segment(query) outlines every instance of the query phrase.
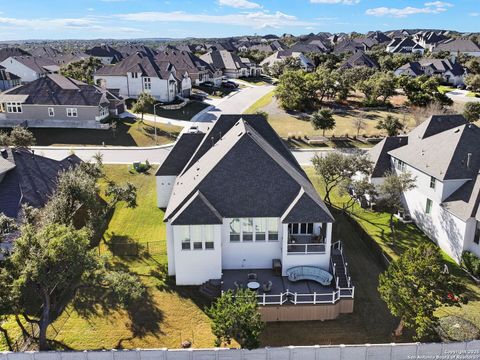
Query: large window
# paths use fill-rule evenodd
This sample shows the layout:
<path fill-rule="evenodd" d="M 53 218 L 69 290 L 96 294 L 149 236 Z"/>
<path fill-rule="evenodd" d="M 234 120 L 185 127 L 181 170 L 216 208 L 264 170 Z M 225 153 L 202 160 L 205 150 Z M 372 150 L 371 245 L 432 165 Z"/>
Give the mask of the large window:
<path fill-rule="evenodd" d="M 427 199 L 426 204 L 426 208 L 425 210 L 426 214 L 431 214 L 432 210 L 433 203 L 431 199 Z"/>
<path fill-rule="evenodd" d="M 268 218 L 267 223 L 268 223 L 267 227 L 268 231 L 268 240 L 271 241 L 278 241 L 278 222 L 276 218 Z"/>
<path fill-rule="evenodd" d="M 401 171 L 405 171 L 406 169 L 406 165 L 403 161 L 398 159 L 394 159 L 394 165 L 397 170 Z"/>
<path fill-rule="evenodd" d="M 109 115 L 109 111 L 108 107 L 100 107 L 100 116 L 103 117 Z"/>
<path fill-rule="evenodd" d="M 253 219 L 251 218 L 245 218 L 243 219 L 242 220 L 242 232 L 243 240 L 244 242 L 248 242 L 253 241 Z"/>
<path fill-rule="evenodd" d="M 241 230 L 240 219 L 236 218 L 230 220 L 230 241 L 233 242 L 239 242 L 240 240 Z"/>
<path fill-rule="evenodd" d="M 68 108 L 66 109 L 67 117 L 76 117 L 78 116 L 77 109 L 78 108 Z"/>
<path fill-rule="evenodd" d="M 266 219 L 264 218 L 256 218 L 254 219 L 255 237 L 255 241 L 265 241 L 266 239 Z"/>
<path fill-rule="evenodd" d="M 480 221 L 477 222 L 477 223 L 475 235 L 474 239 L 474 243 L 476 243 L 478 245 L 480 242 Z"/>
<path fill-rule="evenodd" d="M 151 90 L 151 78 L 147 77 L 144 77 L 143 80 L 144 89 L 147 90 Z"/>
<path fill-rule="evenodd" d="M 7 102 L 6 104 L 6 108 L 8 113 L 22 113 L 22 107 L 21 103 L 15 102 Z"/>
<path fill-rule="evenodd" d="M 309 235 L 313 234 L 313 223 L 294 223 L 289 225 L 289 230 L 290 234 L 305 235 Z"/>
<path fill-rule="evenodd" d="M 191 243 L 190 234 L 190 230 L 188 225 L 183 225 L 178 227 L 179 231 L 178 231 L 180 239 L 182 246 L 182 250 L 191 250 Z"/>
<path fill-rule="evenodd" d="M 179 236 L 182 246 L 182 250 L 214 250 L 214 225 L 183 225 L 178 227 L 178 232 Z"/>

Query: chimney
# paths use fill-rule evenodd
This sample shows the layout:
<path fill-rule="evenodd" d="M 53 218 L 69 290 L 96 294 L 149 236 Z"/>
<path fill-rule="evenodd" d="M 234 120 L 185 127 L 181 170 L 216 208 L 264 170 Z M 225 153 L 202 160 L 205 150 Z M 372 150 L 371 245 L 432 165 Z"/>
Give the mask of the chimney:
<path fill-rule="evenodd" d="M 466 165 L 468 169 L 470 169 L 472 154 L 473 153 L 468 153 L 467 156 L 467 161 Z"/>

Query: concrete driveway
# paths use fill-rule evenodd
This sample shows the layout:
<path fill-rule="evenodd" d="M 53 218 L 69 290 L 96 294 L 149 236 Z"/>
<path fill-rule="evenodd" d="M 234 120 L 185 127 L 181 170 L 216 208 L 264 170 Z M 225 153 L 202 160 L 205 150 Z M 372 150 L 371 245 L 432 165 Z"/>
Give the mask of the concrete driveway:
<path fill-rule="evenodd" d="M 221 114 L 241 114 L 244 112 L 258 100 L 275 89 L 275 86 L 269 84 L 260 86 L 242 88 L 228 96 L 221 99 L 213 99 L 205 101 L 210 104 L 213 108 L 196 119 L 197 122 L 211 122 L 217 120 Z"/>
<path fill-rule="evenodd" d="M 466 95 L 470 92 L 470 91 L 457 89 L 457 90 L 452 91 L 445 94 L 455 102 L 459 103 L 478 102 L 480 102 L 480 98 L 476 97 L 470 97 Z"/>

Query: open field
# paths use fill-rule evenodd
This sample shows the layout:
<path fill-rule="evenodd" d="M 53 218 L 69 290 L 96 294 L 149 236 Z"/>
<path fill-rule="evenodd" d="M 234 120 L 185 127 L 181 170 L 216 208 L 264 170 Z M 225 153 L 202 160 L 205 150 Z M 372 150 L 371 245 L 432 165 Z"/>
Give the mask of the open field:
<path fill-rule="evenodd" d="M 274 96 L 274 91 L 260 99 L 245 112 L 247 113 L 266 112 L 269 117 L 269 122 L 276 131 L 282 138 L 295 137 L 305 137 L 322 136 L 323 130 L 314 130 L 307 115 L 302 117 L 290 113 L 282 109 Z M 357 136 L 356 119 L 360 118 L 364 120 L 363 128 L 359 130 L 359 135 L 373 136 L 382 135 L 381 131 L 375 128 L 379 120 L 384 118 L 388 115 L 392 115 L 397 117 L 406 124 L 407 129 L 412 129 L 415 125 L 415 121 L 411 115 L 402 113 L 398 110 L 394 109 L 390 111 L 380 110 L 373 110 L 352 109 L 346 110 L 342 113 L 336 113 L 334 117 L 336 121 L 336 126 L 334 130 L 325 132 L 326 137 L 334 135 L 338 137 L 348 135 L 351 137 Z"/>
<path fill-rule="evenodd" d="M 99 146 L 103 145 L 120 146 L 151 146 L 155 145 L 155 127 L 151 124 L 130 119 L 117 122 L 116 128 L 107 130 L 73 129 L 45 128 L 30 128 L 36 139 L 39 146 Z M 174 142 L 181 130 L 178 126 L 163 124 L 157 124 L 158 145 L 160 145 Z"/>

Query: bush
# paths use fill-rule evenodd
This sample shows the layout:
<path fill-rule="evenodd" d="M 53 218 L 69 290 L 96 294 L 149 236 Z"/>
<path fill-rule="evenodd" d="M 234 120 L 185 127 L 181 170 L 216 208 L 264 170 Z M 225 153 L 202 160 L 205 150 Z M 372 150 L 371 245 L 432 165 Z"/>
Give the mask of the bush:
<path fill-rule="evenodd" d="M 476 256 L 476 255 L 469 251 L 465 251 L 462 255 L 462 264 L 472 275 L 476 277 L 480 277 L 480 258 Z"/>
<path fill-rule="evenodd" d="M 480 329 L 476 325 L 469 321 L 463 318 L 455 316 L 448 316 L 440 319 L 436 330 L 439 336 L 443 342 L 456 341 L 468 341 L 475 340 L 480 338 Z"/>
<path fill-rule="evenodd" d="M 132 167 L 134 171 L 135 171 L 138 173 L 144 173 L 148 172 L 151 168 L 151 166 L 147 159 L 145 163 L 137 162 L 133 163 Z"/>

